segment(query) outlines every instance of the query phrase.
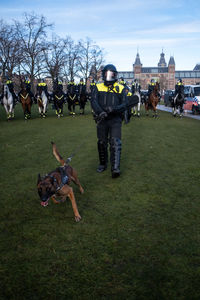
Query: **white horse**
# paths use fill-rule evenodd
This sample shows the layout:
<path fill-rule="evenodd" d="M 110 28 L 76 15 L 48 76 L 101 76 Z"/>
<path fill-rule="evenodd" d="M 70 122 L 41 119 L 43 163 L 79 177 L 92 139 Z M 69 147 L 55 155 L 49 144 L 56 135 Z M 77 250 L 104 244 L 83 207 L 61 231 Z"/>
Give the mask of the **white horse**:
<path fill-rule="evenodd" d="M 14 118 L 14 101 L 13 96 L 9 89 L 7 85 L 5 84 L 3 87 L 3 103 L 7 116 L 7 120 L 10 120 Z"/>
<path fill-rule="evenodd" d="M 135 88 L 134 95 L 135 95 L 137 96 L 139 100 L 138 104 L 137 104 L 132 108 L 132 112 L 134 116 L 136 116 L 140 117 L 141 100 L 141 95 L 139 91 L 139 87 L 138 83 L 136 83 Z"/>
<path fill-rule="evenodd" d="M 45 91 L 41 90 L 37 95 L 37 99 L 38 105 L 39 113 L 42 118 L 45 118 L 46 116 L 48 103 L 48 99 L 46 95 Z"/>

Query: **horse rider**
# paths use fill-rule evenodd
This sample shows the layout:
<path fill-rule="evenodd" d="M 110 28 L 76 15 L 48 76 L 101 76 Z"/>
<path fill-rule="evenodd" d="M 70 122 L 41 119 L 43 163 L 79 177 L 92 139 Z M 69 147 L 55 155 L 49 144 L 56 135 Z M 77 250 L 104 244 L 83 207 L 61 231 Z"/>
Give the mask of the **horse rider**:
<path fill-rule="evenodd" d="M 148 86 L 148 91 L 147 95 L 149 96 L 154 89 L 156 84 L 155 80 L 153 79 L 151 79 L 151 81 L 149 85 Z"/>
<path fill-rule="evenodd" d="M 94 79 L 92 79 L 92 82 L 90 84 L 90 92 L 92 93 L 93 90 L 96 85 L 96 83 Z"/>
<path fill-rule="evenodd" d="M 31 83 L 29 78 L 27 76 L 24 81 L 23 81 L 25 85 L 27 93 L 28 93 L 31 99 L 32 103 L 36 103 L 37 102 L 34 96 L 34 95 L 31 90 Z M 20 95 L 21 91 L 20 89 L 20 92 L 17 94 Z"/>
<path fill-rule="evenodd" d="M 121 77 L 119 83 L 119 84 L 123 84 L 121 85 L 126 86 L 126 82 L 125 82 L 123 77 Z"/>
<path fill-rule="evenodd" d="M 134 79 L 133 83 L 132 84 L 131 91 L 133 95 L 135 92 L 138 92 L 140 95 L 141 91 L 141 87 L 137 79 Z"/>
<path fill-rule="evenodd" d="M 99 158 L 100 163 L 96 171 L 100 173 L 107 169 L 108 157 L 108 141 L 110 145 L 110 151 L 111 173 L 113 178 L 120 176 L 120 168 L 121 146 L 121 127 L 122 123 L 123 113 L 126 109 L 127 102 L 127 98 L 126 91 L 123 85 L 117 83 L 117 76 L 118 72 L 115 66 L 110 63 L 103 68 L 102 73 L 103 83 L 98 83 L 94 88 L 91 99 L 91 106 L 94 113 L 94 118 L 97 124 L 97 136 L 98 142 L 97 142 Z"/>
<path fill-rule="evenodd" d="M 184 86 L 181 78 L 179 79 L 178 80 L 175 86 L 175 98 L 177 94 L 178 96 L 178 93 L 184 94 Z"/>
<path fill-rule="evenodd" d="M 8 86 L 9 90 L 11 93 L 13 97 L 14 102 L 14 106 L 18 101 L 18 98 L 14 91 L 14 85 L 12 80 L 8 77 L 7 76 L 6 85 Z"/>
<path fill-rule="evenodd" d="M 48 93 L 46 81 L 45 83 L 44 79 L 40 80 L 40 81 L 37 85 L 37 93 L 39 93 L 39 91 L 42 91 L 40 90 L 44 91 L 48 99 L 50 98 L 50 94 Z"/>

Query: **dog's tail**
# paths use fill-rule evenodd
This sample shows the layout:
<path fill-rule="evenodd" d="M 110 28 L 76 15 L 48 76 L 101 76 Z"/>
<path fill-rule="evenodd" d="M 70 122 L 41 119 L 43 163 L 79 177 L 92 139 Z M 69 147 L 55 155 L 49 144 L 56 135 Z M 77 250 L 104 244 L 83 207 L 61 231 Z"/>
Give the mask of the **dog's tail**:
<path fill-rule="evenodd" d="M 65 161 L 61 156 L 59 153 L 55 143 L 53 142 L 51 142 L 53 149 L 53 154 L 57 160 L 59 163 L 60 161 L 60 163 L 63 167 L 65 165 Z"/>

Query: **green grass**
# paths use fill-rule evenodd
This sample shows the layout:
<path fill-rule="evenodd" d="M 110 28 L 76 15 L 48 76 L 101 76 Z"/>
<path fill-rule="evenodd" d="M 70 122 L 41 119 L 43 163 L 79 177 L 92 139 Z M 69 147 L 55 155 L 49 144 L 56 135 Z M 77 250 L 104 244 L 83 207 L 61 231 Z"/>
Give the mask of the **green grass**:
<path fill-rule="evenodd" d="M 199 157 L 200 141 L 199 137 L 200 125 L 198 120 L 173 118 L 170 113 L 160 112 L 158 120 L 143 115 L 140 119 L 132 118 L 130 123 L 122 128 L 121 178 L 111 179 L 110 167 L 100 175 L 95 171 L 98 163 L 96 129 L 88 105 L 86 116 L 66 117 L 67 111 L 65 106 L 65 118 L 57 119 L 53 110 L 49 109 L 48 117 L 44 120 L 39 118 L 36 107 L 34 107 L 31 121 L 24 121 L 21 107 L 17 104 L 15 121 L 7 122 L 3 108 L 0 108 L 0 155 L 1 159 L 0 180 L 1 195 L 0 224 L 0 299 L 117 299 L 200 299 L 199 281 L 200 275 L 200 202 L 199 191 L 200 170 Z M 86 191 L 82 196 L 77 187 L 73 186 L 77 203 L 82 219 L 80 223 L 75 223 L 70 201 L 57 205 L 51 202 L 47 208 L 41 207 L 36 187 L 38 173 L 44 175 L 58 166 L 51 149 L 51 141 L 55 142 L 61 154 L 66 158 L 78 149 L 71 163 L 78 172 L 81 183 Z"/>

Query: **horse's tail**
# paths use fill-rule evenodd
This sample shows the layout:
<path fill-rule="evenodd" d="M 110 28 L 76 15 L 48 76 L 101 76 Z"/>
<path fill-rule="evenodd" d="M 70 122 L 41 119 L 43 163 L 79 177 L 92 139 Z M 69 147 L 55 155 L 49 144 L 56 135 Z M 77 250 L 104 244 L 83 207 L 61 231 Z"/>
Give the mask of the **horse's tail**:
<path fill-rule="evenodd" d="M 60 162 L 60 163 L 63 167 L 65 164 L 65 160 L 61 157 L 60 153 L 59 153 L 55 143 L 53 142 L 51 142 L 53 151 L 53 154 L 58 162 Z"/>

